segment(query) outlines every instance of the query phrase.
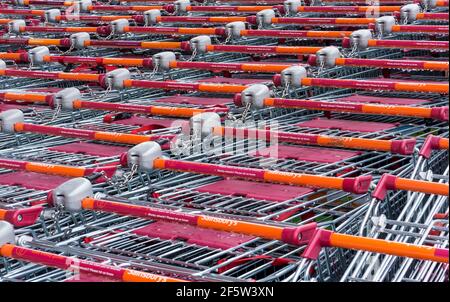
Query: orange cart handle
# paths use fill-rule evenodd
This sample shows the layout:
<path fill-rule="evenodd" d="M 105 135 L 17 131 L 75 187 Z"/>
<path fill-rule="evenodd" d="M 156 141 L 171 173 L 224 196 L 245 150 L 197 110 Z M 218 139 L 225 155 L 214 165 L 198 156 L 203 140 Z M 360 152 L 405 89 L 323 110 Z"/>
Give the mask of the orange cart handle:
<path fill-rule="evenodd" d="M 324 176 L 289 172 L 273 171 L 261 169 L 249 168 L 194 162 L 158 158 L 153 161 L 153 169 L 168 170 L 226 177 L 230 177 L 241 178 L 273 183 L 280 183 L 301 186 L 307 186 L 330 189 L 341 190 L 357 194 L 362 194 L 367 193 L 372 179 L 372 176 L 347 177 L 347 178 Z M 128 166 L 127 160 L 127 156 L 121 156 L 121 166 Z"/>
<path fill-rule="evenodd" d="M 372 194 L 372 197 L 380 200 L 384 200 L 388 191 L 391 190 L 395 191 L 400 190 L 404 190 L 429 194 L 433 194 L 437 195 L 448 196 L 449 194 L 449 186 L 448 184 L 432 182 L 411 179 L 401 178 L 393 175 L 387 174 L 383 174 L 375 189 Z"/>
<path fill-rule="evenodd" d="M 272 139 L 276 139 L 281 142 L 286 142 L 304 145 L 313 145 L 333 147 L 340 147 L 354 149 L 369 150 L 382 151 L 405 155 L 409 155 L 413 153 L 416 140 L 414 139 L 392 140 L 382 140 L 361 138 L 345 137 L 329 136 L 304 133 L 282 132 L 266 130 L 244 128 L 220 127 L 213 127 L 213 133 L 218 136 L 229 137 L 234 137 L 243 139 L 248 138 L 269 141 Z"/>
<path fill-rule="evenodd" d="M 317 228 L 317 223 L 311 223 L 304 226 L 309 228 L 308 232 L 305 234 L 308 238 L 308 244 L 301 257 L 314 260 L 318 259 L 320 252 L 323 247 L 330 247 L 341 248 L 378 253 L 423 260 L 428 260 L 437 262 L 448 263 L 449 253 L 448 249 L 439 248 L 427 246 L 416 245 L 400 242 L 396 242 L 385 240 L 337 233 L 329 230 L 321 229 Z"/>
<path fill-rule="evenodd" d="M 121 268 L 66 256 L 18 246 L 11 244 L 6 244 L 0 247 L 0 256 L 15 259 L 32 263 L 36 263 L 51 267 L 57 268 L 65 270 L 70 270 L 76 265 L 80 272 L 89 272 L 105 276 L 109 278 L 126 282 L 187 282 L 185 280 L 174 278 L 128 269 Z"/>
<path fill-rule="evenodd" d="M 109 213 L 115 213 L 120 215 L 124 215 L 154 220 L 161 220 L 196 226 L 196 227 L 205 228 L 248 235 L 255 236 L 271 240 L 279 240 L 289 244 L 300 245 L 304 243 L 304 239 L 297 235 L 304 231 L 304 227 L 282 227 L 254 222 L 204 215 L 198 215 L 163 209 L 112 201 L 94 199 L 92 198 L 84 198 L 81 203 L 83 209 L 90 210 L 94 210 Z"/>

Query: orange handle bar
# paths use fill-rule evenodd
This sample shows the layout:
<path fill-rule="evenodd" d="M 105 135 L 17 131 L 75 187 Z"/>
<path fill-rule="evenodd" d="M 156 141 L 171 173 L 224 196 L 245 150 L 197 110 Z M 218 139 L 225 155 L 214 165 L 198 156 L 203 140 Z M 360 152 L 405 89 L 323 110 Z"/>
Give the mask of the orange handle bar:
<path fill-rule="evenodd" d="M 226 177 L 231 177 L 244 178 L 267 182 L 288 184 L 300 186 L 308 186 L 331 189 L 342 190 L 358 194 L 362 194 L 367 192 L 371 181 L 371 176 L 361 176 L 354 178 L 346 178 L 323 176 L 287 172 L 264 170 L 265 169 L 244 168 L 222 165 L 176 160 L 162 159 L 155 159 L 153 165 L 155 169 L 160 169 L 187 172 Z M 122 164 L 126 166 L 127 163 Z"/>
<path fill-rule="evenodd" d="M 448 184 L 425 181 L 411 179 L 401 178 L 393 175 L 387 174 L 383 174 L 375 189 L 372 194 L 372 197 L 380 200 L 384 200 L 386 196 L 388 190 L 405 190 L 414 192 L 418 192 L 428 194 L 432 194 L 445 196 L 449 196 L 449 186 Z"/>
<path fill-rule="evenodd" d="M 334 247 L 366 251 L 385 254 L 402 257 L 405 257 L 423 260 L 428 260 L 445 263 L 448 263 L 448 249 L 444 249 L 427 246 L 413 245 L 407 243 L 397 242 L 379 239 L 362 237 L 344 234 L 332 233 L 329 238 L 329 246 Z"/>
<path fill-rule="evenodd" d="M 313 145 L 335 147 L 340 147 L 354 149 L 368 150 L 383 151 L 406 155 L 413 154 L 415 143 L 415 139 L 394 140 L 383 140 L 359 138 L 318 135 L 305 133 L 279 132 L 275 131 L 254 129 L 242 128 L 220 127 L 214 127 L 213 132 L 215 135 L 227 137 L 248 138 L 269 141 L 272 139 L 276 139 L 281 142 L 286 142 L 304 145 Z"/>
<path fill-rule="evenodd" d="M 100 211 L 108 213 L 112 213 L 154 220 L 161 220 L 196 226 L 196 227 L 212 229 L 223 231 L 260 237 L 272 240 L 280 240 L 287 243 L 297 245 L 302 243 L 297 236 L 290 236 L 300 231 L 302 227 L 284 227 L 276 226 L 255 222 L 232 219 L 221 217 L 193 214 L 176 211 L 131 204 L 104 200 L 99 200 L 91 198 L 84 198 L 81 203 L 83 209 Z"/>
<path fill-rule="evenodd" d="M 418 92 L 448 94 L 449 92 L 449 84 L 416 83 L 412 83 L 389 81 L 363 80 L 332 79 L 316 78 L 304 78 L 300 81 L 302 85 L 309 86 L 330 87 L 337 88 L 361 89 L 372 90 L 399 91 Z"/>
<path fill-rule="evenodd" d="M 263 101 L 265 106 L 273 107 L 290 108 L 314 110 L 320 110 L 338 112 L 351 112 L 371 114 L 413 117 L 438 119 L 444 121 L 448 120 L 448 115 L 449 107 L 443 107 L 428 108 L 422 107 L 400 106 L 385 105 L 365 104 L 354 103 L 332 102 L 310 100 L 292 99 L 268 98 Z"/>
<path fill-rule="evenodd" d="M 337 233 L 329 230 L 317 228 L 317 223 L 310 223 L 303 226 L 302 233 L 299 234 L 307 243 L 307 247 L 303 252 L 302 257 L 310 259 L 318 259 L 322 247 L 330 247 L 350 249 L 364 251 L 393 255 L 393 256 L 406 257 L 423 260 L 429 260 L 439 262 L 448 263 L 448 249 L 437 248 L 428 246 L 414 245 L 401 242 L 395 242 L 381 239 L 369 238 L 352 235 Z"/>
<path fill-rule="evenodd" d="M 32 263 L 36 263 L 51 267 L 67 270 L 73 270 L 74 266 L 78 268 L 80 272 L 95 273 L 95 274 L 105 276 L 109 278 L 126 282 L 186 282 L 185 280 L 152 274 L 150 273 L 116 267 L 89 261 L 38 250 L 22 247 L 11 244 L 6 244 L 0 247 L 0 256 L 15 259 Z"/>

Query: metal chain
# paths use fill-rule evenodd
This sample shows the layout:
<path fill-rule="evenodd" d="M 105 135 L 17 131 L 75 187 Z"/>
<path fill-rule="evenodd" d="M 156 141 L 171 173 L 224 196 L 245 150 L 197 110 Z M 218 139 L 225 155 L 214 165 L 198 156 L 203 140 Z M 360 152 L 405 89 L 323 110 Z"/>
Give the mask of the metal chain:
<path fill-rule="evenodd" d="M 242 114 L 241 120 L 244 124 L 247 119 L 247 117 L 251 109 L 252 104 L 250 103 L 252 102 L 248 102 L 246 105 L 244 110 Z"/>
<path fill-rule="evenodd" d="M 149 75 L 149 77 L 150 79 L 154 77 L 158 71 L 159 67 L 159 61 L 154 62 L 156 63 L 152 71 Z"/>
<path fill-rule="evenodd" d="M 188 62 L 193 61 L 194 57 L 195 58 L 197 54 L 197 48 L 194 48 L 192 52 L 192 54 L 190 58 L 186 60 Z"/>

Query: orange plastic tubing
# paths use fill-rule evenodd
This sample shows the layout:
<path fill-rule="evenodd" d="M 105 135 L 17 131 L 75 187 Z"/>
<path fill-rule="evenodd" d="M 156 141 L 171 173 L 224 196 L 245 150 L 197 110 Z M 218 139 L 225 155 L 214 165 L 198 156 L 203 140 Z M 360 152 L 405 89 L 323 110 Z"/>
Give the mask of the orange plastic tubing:
<path fill-rule="evenodd" d="M 309 186 L 325 188 L 333 189 L 342 190 L 343 186 L 343 180 L 345 179 L 334 177 L 330 177 L 315 175 L 308 175 L 288 172 L 274 171 L 264 171 L 264 180 L 270 182 L 285 183 L 294 185 L 305 186 Z"/>
<path fill-rule="evenodd" d="M 19 53 L 11 53 L 1 52 L 0 55 L 0 59 L 7 60 L 20 60 L 21 58 L 21 54 Z"/>
<path fill-rule="evenodd" d="M 246 17 L 210 17 L 209 20 L 211 22 L 232 22 L 239 21 L 246 22 Z"/>
<path fill-rule="evenodd" d="M 199 113 L 205 112 L 206 110 L 191 108 L 175 107 L 153 106 L 150 109 L 150 113 L 153 115 L 171 116 L 182 117 L 191 117 Z"/>
<path fill-rule="evenodd" d="M 141 42 L 141 46 L 142 48 L 157 49 L 180 49 L 181 47 L 181 42 Z"/>
<path fill-rule="evenodd" d="M 47 95 L 39 94 L 29 94 L 31 93 L 23 94 L 18 93 L 6 92 L 4 96 L 5 99 L 10 100 L 19 101 L 17 100 L 24 101 L 37 102 L 41 102 L 45 103 Z"/>
<path fill-rule="evenodd" d="M 120 19 L 132 19 L 132 16 L 130 15 L 125 15 L 121 16 L 101 16 L 101 21 L 112 21 Z"/>
<path fill-rule="evenodd" d="M 52 45 L 61 46 L 61 40 L 59 39 L 40 39 L 30 38 L 28 41 L 28 45 L 45 45 L 49 46 Z"/>
<path fill-rule="evenodd" d="M 95 33 L 97 32 L 97 28 L 95 27 L 67 27 L 66 30 L 66 32 L 86 32 Z"/>
<path fill-rule="evenodd" d="M 70 80 L 82 81 L 91 82 L 95 82 L 99 81 L 100 77 L 100 75 L 96 74 L 76 73 L 59 73 L 58 76 L 59 79 Z"/>
<path fill-rule="evenodd" d="M 250 63 L 252 64 L 242 64 L 241 67 L 242 71 L 259 72 L 278 73 L 293 65 L 283 64 L 256 64 Z"/>
<path fill-rule="evenodd" d="M 198 87 L 199 91 L 206 92 L 228 93 L 239 93 L 243 91 L 243 90 L 247 88 L 247 86 L 241 85 L 232 85 L 220 84 L 216 84 L 200 83 Z"/>
<path fill-rule="evenodd" d="M 156 275 L 150 273 L 132 270 L 125 269 L 125 270 L 122 276 L 122 281 L 127 282 L 188 282 L 188 281 L 180 279 L 175 278 Z"/>
<path fill-rule="evenodd" d="M 103 58 L 102 61 L 103 64 L 114 65 L 133 66 L 143 66 L 143 64 L 144 60 L 142 59 L 122 58 Z"/>
<path fill-rule="evenodd" d="M 73 167 L 69 166 L 57 165 L 38 163 L 27 163 L 25 167 L 26 171 L 39 173 L 46 174 L 51 174 L 72 177 L 83 177 L 85 172 L 85 169 L 80 167 Z"/>
<path fill-rule="evenodd" d="M 424 63 L 424 69 L 431 70 L 439 70 L 448 71 L 449 69 L 449 62 L 439 62 L 427 61 L 425 62 Z"/>
<path fill-rule="evenodd" d="M 442 149 L 447 149 L 448 151 L 449 147 L 449 139 L 444 138 L 440 138 L 439 143 L 439 148 Z"/>
<path fill-rule="evenodd" d="M 412 245 L 410 244 L 371 238 L 354 236 L 345 234 L 332 233 L 329 240 L 330 242 L 330 246 L 334 247 L 358 250 L 370 251 L 371 252 L 386 254 L 403 257 L 408 257 L 418 259 L 435 261 L 448 263 L 448 258 L 435 255 L 435 248 L 427 246 Z"/>
<path fill-rule="evenodd" d="M 429 194 L 433 194 L 445 196 L 449 195 L 449 184 L 431 182 L 418 180 L 409 179 L 401 178 L 396 178 L 395 187 L 399 190 L 405 190 L 424 193 Z"/>
<path fill-rule="evenodd" d="M 348 37 L 350 36 L 352 32 L 350 31 L 308 31 L 306 35 L 308 36 L 306 37 L 317 38 L 326 38 L 324 37 L 333 38 L 341 38 Z"/>
<path fill-rule="evenodd" d="M 178 31 L 179 34 L 201 35 L 215 35 L 216 33 L 216 29 L 214 28 L 179 28 Z"/>
<path fill-rule="evenodd" d="M 7 211 L 2 209 L 0 209 L 0 220 L 4 220 L 7 213 Z"/>
<path fill-rule="evenodd" d="M 283 53 L 302 54 L 314 54 L 322 48 L 320 47 L 306 47 L 300 46 L 302 47 L 283 46 L 280 46 L 276 47 L 276 53 Z"/>
<path fill-rule="evenodd" d="M 336 24 L 367 24 L 374 23 L 376 19 L 374 18 L 336 18 L 335 21 Z"/>
<path fill-rule="evenodd" d="M 131 134 L 122 133 L 100 132 L 96 132 L 94 136 L 95 139 L 100 140 L 113 142 L 120 143 L 131 144 L 135 145 L 144 142 L 150 141 L 152 137 L 148 136 Z"/>
<path fill-rule="evenodd" d="M 430 108 L 420 107 L 398 106 L 385 106 L 365 104 L 362 107 L 362 112 L 372 114 L 377 114 L 396 115 L 407 116 L 427 118 L 431 117 L 432 109 Z"/>
<path fill-rule="evenodd" d="M 395 90 L 401 91 L 422 92 L 439 93 L 444 94 L 448 94 L 449 92 L 449 84 L 442 84 L 420 83 L 396 83 L 395 86 Z"/>
<path fill-rule="evenodd" d="M 282 236 L 283 228 L 275 226 L 257 224 L 249 222 L 219 218 L 213 218 L 201 215 L 197 219 L 197 226 L 199 227 L 238 233 L 242 234 L 246 234 L 260 237 L 268 239 L 281 240 Z"/>
<path fill-rule="evenodd" d="M 390 151 L 392 143 L 388 140 L 365 139 L 363 138 L 341 137 L 322 136 L 318 136 L 317 140 L 317 144 L 323 146 L 328 146 L 349 148 L 356 149 L 365 149 L 381 151 Z"/>

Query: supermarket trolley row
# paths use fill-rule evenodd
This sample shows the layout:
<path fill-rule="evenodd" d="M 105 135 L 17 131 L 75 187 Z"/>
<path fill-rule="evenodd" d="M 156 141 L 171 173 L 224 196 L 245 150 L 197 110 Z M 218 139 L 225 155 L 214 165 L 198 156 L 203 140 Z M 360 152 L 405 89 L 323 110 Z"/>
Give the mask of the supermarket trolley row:
<path fill-rule="evenodd" d="M 266 63 L 272 68 L 266 77 L 244 74 L 238 77 L 225 74 L 211 77 L 210 71 L 249 67 L 230 65 L 236 60 L 249 61 L 251 56 L 227 55 L 230 66 L 207 65 L 223 55 L 207 53 L 198 57 L 204 65 L 180 61 L 181 71 L 175 53 L 163 57 L 171 68 L 151 73 L 150 79 L 136 80 L 141 74 L 134 70 L 109 68 L 105 73 L 114 87 L 102 86 L 102 77 L 85 68 L 73 76 L 56 66 L 32 65 L 40 73 L 27 70 L 25 57 L 8 55 L 20 67 L 1 74 L 8 79 L 36 78 L 37 85 L 11 90 L 22 84 L 6 86 L 2 93 L 2 129 L 12 143 L 1 150 L 3 184 L 2 217 L 17 227 L 15 236 L 9 224 L 2 223 L 2 281 L 271 281 L 444 280 L 448 264 L 448 224 L 444 222 L 448 208 L 445 191 L 448 186 L 448 171 L 445 167 L 448 138 L 445 80 L 442 64 L 428 64 L 427 84 L 414 88 L 421 73 L 391 71 L 387 81 L 385 72 L 371 65 L 341 66 L 321 66 L 319 73 L 306 75 L 305 65 L 314 65 L 314 57 L 286 72 L 293 64 Z M 389 50 L 371 48 L 358 53 L 368 60 L 401 59 L 405 55 L 395 49 Z M 94 57 L 96 66 L 120 65 L 120 60 L 100 61 L 114 52 L 108 48 L 74 54 L 80 57 Z M 50 121 L 29 116 L 21 110 L 31 105 L 54 114 Z M 408 53 L 412 58 L 429 55 L 429 49 L 419 49 Z M 146 61 L 129 61 L 152 70 L 154 58 Z M 384 202 L 383 190 L 397 191 Z M 199 142 L 208 147 L 206 151 L 196 152 Z M 54 60 L 68 61 L 72 52 Z M 51 61 L 52 53 L 44 49 L 46 60 Z M 310 53 L 319 57 L 322 46 Z M 58 89 L 36 91 L 36 86 Z M 291 81 L 290 75 L 303 76 Z M 372 262 L 356 260 L 377 258 Z M 262 68 L 250 62 L 250 68 Z M 361 83 L 377 83 L 375 87 Z"/>

